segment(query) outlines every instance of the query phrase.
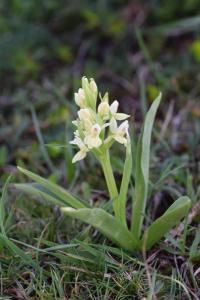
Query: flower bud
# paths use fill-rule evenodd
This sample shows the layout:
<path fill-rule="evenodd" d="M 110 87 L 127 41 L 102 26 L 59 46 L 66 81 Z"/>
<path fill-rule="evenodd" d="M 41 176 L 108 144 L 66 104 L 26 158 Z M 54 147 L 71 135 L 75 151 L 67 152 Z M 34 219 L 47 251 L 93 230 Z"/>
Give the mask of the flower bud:
<path fill-rule="evenodd" d="M 81 108 L 84 108 L 86 104 L 85 95 L 84 90 L 81 88 L 79 88 L 78 93 L 73 94 L 75 95 L 75 101 L 77 105 Z"/>
<path fill-rule="evenodd" d="M 103 120 L 109 119 L 109 115 L 110 109 L 108 102 L 104 101 L 100 103 L 98 107 L 98 114 L 101 115 L 99 116 L 103 118 Z"/>
<path fill-rule="evenodd" d="M 89 83 L 88 79 L 84 76 L 82 78 L 82 86 L 84 90 L 84 86 L 85 87 L 89 85 Z"/>
<path fill-rule="evenodd" d="M 84 130 L 88 131 L 91 127 L 93 123 L 93 118 L 91 114 L 89 109 L 85 108 L 86 109 L 82 109 L 78 111 L 78 114 L 80 121 L 81 124 L 83 129 Z"/>
<path fill-rule="evenodd" d="M 98 91 L 97 86 L 94 80 L 94 79 L 91 78 L 90 81 L 90 88 L 93 93 L 97 94 Z"/>
<path fill-rule="evenodd" d="M 84 91 L 87 104 L 87 106 L 93 109 L 94 111 L 96 108 L 96 104 L 98 91 L 97 86 L 94 80 L 92 79 L 90 79 L 90 81 L 85 77 L 83 77 L 82 80 L 82 88 Z"/>
<path fill-rule="evenodd" d="M 87 146 L 89 149 L 96 148 L 100 147 L 102 145 L 102 141 L 100 137 L 99 136 L 102 129 L 100 125 L 98 124 L 94 124 L 90 129 L 88 133 L 85 136 L 85 137 L 84 141 Z"/>
<path fill-rule="evenodd" d="M 92 120 L 92 117 L 89 109 L 85 108 L 86 109 L 80 109 L 78 112 L 79 119 L 82 121 L 87 120 L 87 119 Z"/>

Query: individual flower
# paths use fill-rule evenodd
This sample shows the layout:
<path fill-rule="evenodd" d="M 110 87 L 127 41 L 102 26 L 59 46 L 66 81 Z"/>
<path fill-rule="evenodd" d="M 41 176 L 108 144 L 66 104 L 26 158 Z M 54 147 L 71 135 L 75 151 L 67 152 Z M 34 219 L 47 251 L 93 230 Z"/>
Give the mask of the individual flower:
<path fill-rule="evenodd" d="M 87 154 L 87 153 L 89 150 L 87 147 L 78 135 L 77 131 L 76 133 L 75 131 L 75 136 L 74 140 L 70 142 L 70 144 L 77 145 L 79 148 L 80 149 L 73 158 L 72 161 L 72 163 L 74 163 L 85 158 Z"/>
<path fill-rule="evenodd" d="M 84 139 L 85 144 L 87 145 L 89 149 L 96 148 L 100 147 L 102 143 L 102 141 L 100 137 L 99 136 L 101 132 L 102 128 L 99 124 L 96 124 L 92 126 L 90 130 L 87 134 Z"/>
<path fill-rule="evenodd" d="M 119 104 L 117 100 L 116 100 L 110 105 L 109 106 L 108 99 L 107 97 L 99 104 L 98 109 L 98 113 L 99 115 L 104 121 L 107 120 L 114 118 L 116 120 L 117 120 L 121 121 L 126 119 L 130 116 L 128 115 L 123 113 L 119 113 L 117 112 L 118 110 Z"/>
<path fill-rule="evenodd" d="M 82 125 L 83 125 L 83 130 L 90 131 L 90 130 L 94 123 L 95 122 L 91 112 L 90 109 L 86 108 L 84 109 L 80 109 L 78 112 L 78 116 L 80 120 Z"/>
<path fill-rule="evenodd" d="M 125 145 L 125 146 L 127 145 L 127 141 L 129 138 L 128 127 L 129 129 L 129 124 L 127 120 L 120 124 L 120 125 L 118 128 L 116 120 L 113 117 L 110 123 L 110 130 L 112 134 L 114 139 L 118 142 Z"/>
<path fill-rule="evenodd" d="M 107 101 L 103 101 L 99 104 L 98 109 L 98 113 L 100 117 L 104 120 L 108 120 L 110 117 L 110 107 Z"/>
<path fill-rule="evenodd" d="M 118 113 L 117 110 L 118 112 L 119 103 L 116 99 L 110 106 L 110 108 L 111 118 L 115 118 L 113 119 L 121 121 L 126 119 L 131 116 L 123 113 Z"/>

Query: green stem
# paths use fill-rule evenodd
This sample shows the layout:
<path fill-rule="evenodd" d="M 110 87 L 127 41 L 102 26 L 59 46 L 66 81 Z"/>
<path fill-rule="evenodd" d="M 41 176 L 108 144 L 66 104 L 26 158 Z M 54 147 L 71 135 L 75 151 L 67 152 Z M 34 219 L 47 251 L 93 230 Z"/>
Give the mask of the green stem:
<path fill-rule="evenodd" d="M 116 199 L 114 198 L 118 197 L 118 192 L 115 180 L 113 173 L 112 168 L 110 161 L 110 158 L 109 151 L 106 151 L 105 155 L 102 156 L 100 160 L 103 170 L 107 185 L 111 200 L 112 199 Z"/>

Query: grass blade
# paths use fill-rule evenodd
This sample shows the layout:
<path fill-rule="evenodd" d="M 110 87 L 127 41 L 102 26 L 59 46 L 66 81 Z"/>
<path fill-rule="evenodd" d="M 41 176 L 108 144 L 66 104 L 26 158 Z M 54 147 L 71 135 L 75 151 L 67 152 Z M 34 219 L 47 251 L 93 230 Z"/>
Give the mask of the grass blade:
<path fill-rule="evenodd" d="M 30 255 L 26 253 L 12 242 L 8 237 L 0 233 L 0 239 L 3 245 L 8 248 L 10 249 L 10 251 L 21 258 L 23 262 L 35 268 L 38 268 L 38 266 L 33 260 Z"/>
<path fill-rule="evenodd" d="M 86 209 L 88 208 L 80 209 L 76 210 L 68 207 L 65 207 L 61 209 L 66 215 L 73 217 L 91 225 L 97 229 L 104 235 L 112 241 L 117 244 L 121 247 L 128 250 L 133 251 L 133 250 L 138 248 L 138 244 L 136 240 L 132 237 L 132 235 L 122 223 L 118 220 L 117 219 L 100 208 Z"/>
<path fill-rule="evenodd" d="M 193 16 L 191 17 L 182 19 L 182 20 L 175 21 L 149 28 L 147 31 L 148 31 L 148 34 L 151 34 L 156 35 L 154 34 L 169 36 L 174 36 L 189 32 L 198 30 L 200 25 L 200 16 Z"/>
<path fill-rule="evenodd" d="M 10 182 L 11 177 L 10 175 L 7 179 L 2 191 L 2 195 L 0 199 L 0 228 L 3 235 L 6 235 L 4 224 L 5 218 L 5 208 L 4 204 L 6 195 L 9 182 Z"/>
<path fill-rule="evenodd" d="M 191 205 L 191 201 L 187 196 L 183 196 L 176 200 L 167 210 L 164 214 L 150 225 L 145 232 L 142 239 L 142 247 L 144 247 L 148 250 L 149 249 L 157 242 L 173 227 L 178 224 L 183 217 L 187 214 Z"/>
<path fill-rule="evenodd" d="M 40 184 L 46 189 L 52 193 L 65 203 L 67 205 L 69 205 L 73 207 L 74 208 L 82 208 L 87 207 L 87 205 L 78 199 L 66 190 L 58 185 L 47 180 L 25 169 L 20 167 L 18 167 L 19 171 L 20 171 L 24 174 L 29 177 L 33 180 Z"/>
<path fill-rule="evenodd" d="M 8 185 L 10 181 L 11 175 L 10 175 L 7 179 L 2 192 L 2 196 L 0 200 L 0 231 L 1 229 L 0 236 L 0 240 L 2 245 L 10 249 L 11 252 L 20 257 L 23 261 L 25 263 L 33 267 L 37 267 L 36 263 L 32 260 L 31 256 L 27 254 L 17 246 L 7 237 L 6 232 L 4 225 L 5 217 L 5 208 L 4 204 L 7 191 Z"/>
<path fill-rule="evenodd" d="M 131 230 L 135 238 L 139 239 L 141 235 L 141 231 L 144 217 L 145 210 L 148 191 L 149 170 L 150 150 L 151 134 L 154 121 L 157 110 L 161 100 L 161 93 L 156 99 L 155 99 L 148 112 L 146 116 L 141 134 L 139 140 L 137 144 L 136 157 L 135 180 L 135 189 L 133 206 L 132 211 L 132 217 Z"/>
<path fill-rule="evenodd" d="M 50 158 L 47 150 L 45 146 L 45 142 L 44 142 L 42 134 L 40 128 L 39 122 L 36 115 L 34 108 L 35 107 L 31 107 L 31 110 L 32 118 L 35 129 L 36 134 L 40 144 L 41 151 L 46 162 L 48 166 L 52 173 L 55 173 L 56 170 Z"/>

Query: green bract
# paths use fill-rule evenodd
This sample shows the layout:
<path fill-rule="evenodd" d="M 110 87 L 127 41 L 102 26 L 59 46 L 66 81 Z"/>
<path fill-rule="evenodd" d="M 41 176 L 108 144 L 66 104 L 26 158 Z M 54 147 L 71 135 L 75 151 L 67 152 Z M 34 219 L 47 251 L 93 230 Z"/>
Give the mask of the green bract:
<path fill-rule="evenodd" d="M 128 130 L 129 124 L 126 119 L 130 116 L 118 112 L 118 108 L 119 104 L 116 100 L 110 104 L 107 92 L 104 97 L 100 97 L 100 103 L 97 107 L 98 88 L 94 80 L 83 77 L 82 82 L 82 86 L 75 95 L 75 102 L 79 106 L 78 117 L 73 123 L 76 128 L 74 134 L 74 140 L 70 142 L 79 148 L 73 159 L 74 163 L 86 157 L 88 152 L 91 152 L 102 166 L 113 207 L 113 214 L 111 214 L 101 208 L 91 207 L 85 202 L 59 186 L 31 172 L 19 167 L 20 171 L 32 179 L 36 183 L 32 184 L 16 184 L 17 188 L 27 193 L 42 197 L 47 200 L 55 204 L 60 206 L 63 213 L 69 216 L 80 220 L 91 225 L 97 229 L 110 240 L 122 248 L 131 251 L 136 250 L 149 249 L 156 243 L 187 214 L 191 204 L 190 199 L 185 196 L 181 197 L 173 203 L 161 217 L 156 220 L 147 228 L 143 232 L 143 226 L 148 193 L 149 175 L 150 146 L 152 129 L 156 113 L 161 100 L 161 94 L 156 98 L 147 113 L 137 145 L 136 154 L 135 179 L 135 183 L 132 207 L 131 223 L 130 228 L 128 228 L 126 216 L 126 202 L 128 189 L 132 172 L 132 153 L 130 136 Z M 125 145 L 126 151 L 126 155 L 121 183 L 118 188 L 115 180 L 110 160 L 109 150 L 115 142 Z"/>

